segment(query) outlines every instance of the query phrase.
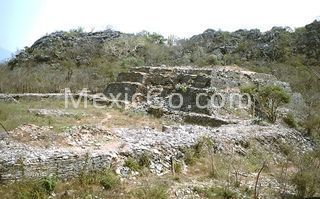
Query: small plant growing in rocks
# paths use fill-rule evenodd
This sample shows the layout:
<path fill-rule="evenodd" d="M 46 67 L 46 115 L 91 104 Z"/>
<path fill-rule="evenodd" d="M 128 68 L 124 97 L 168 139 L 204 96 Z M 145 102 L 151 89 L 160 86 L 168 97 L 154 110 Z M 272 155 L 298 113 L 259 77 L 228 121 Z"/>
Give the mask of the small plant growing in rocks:
<path fill-rule="evenodd" d="M 41 186 L 45 189 L 47 193 L 52 193 L 50 192 L 54 191 L 55 188 L 57 183 L 57 177 L 54 175 L 50 175 L 46 177 L 41 181 Z"/>
<path fill-rule="evenodd" d="M 186 149 L 182 149 L 182 151 L 184 154 L 184 160 L 187 165 L 194 165 L 196 163 L 196 159 L 197 159 L 194 152 L 191 148 L 184 148 Z"/>
<path fill-rule="evenodd" d="M 129 169 L 133 171 L 137 171 L 141 169 L 140 165 L 139 164 L 134 158 L 130 157 L 126 159 L 124 165 L 124 166 L 129 168 Z"/>
<path fill-rule="evenodd" d="M 109 190 L 119 185 L 120 181 L 119 177 L 112 171 L 110 170 L 108 170 L 104 172 L 100 178 L 101 178 L 100 181 L 100 185 L 104 187 L 104 189 Z"/>
<path fill-rule="evenodd" d="M 131 157 L 127 158 L 124 163 L 124 166 L 129 168 L 130 170 L 135 171 L 139 171 L 143 169 L 144 168 L 148 168 L 151 164 L 151 159 L 150 155 L 146 152 L 144 152 L 136 159 L 135 159 Z"/>
<path fill-rule="evenodd" d="M 209 93 L 215 93 L 217 90 L 217 88 L 212 86 L 210 86 L 207 91 Z"/>
<path fill-rule="evenodd" d="M 181 173 L 183 168 L 183 164 L 180 162 L 174 161 L 173 164 L 173 169 L 174 173 Z"/>
<path fill-rule="evenodd" d="M 186 83 L 181 83 L 183 84 L 178 83 L 175 87 L 176 90 L 180 90 L 184 93 L 187 92 L 188 86 Z"/>
<path fill-rule="evenodd" d="M 168 189 L 167 185 L 163 184 L 155 184 L 151 185 L 147 184 L 149 185 L 145 185 L 133 191 L 133 195 L 137 198 L 142 199 L 164 199 L 168 198 Z"/>
<path fill-rule="evenodd" d="M 214 153 L 213 150 L 214 147 L 213 140 L 207 137 L 203 137 L 199 139 L 192 147 L 186 148 L 181 149 L 181 150 L 184 154 L 184 160 L 187 165 L 191 165 L 195 164 L 196 160 L 200 158 L 205 156 L 206 154 L 210 154 Z"/>
<path fill-rule="evenodd" d="M 226 199 L 237 198 L 236 195 L 236 193 L 227 188 L 218 187 L 214 187 L 206 188 L 195 187 L 193 191 L 197 192 L 200 196 L 207 198 L 222 198 Z"/>
<path fill-rule="evenodd" d="M 283 119 L 283 120 L 288 126 L 292 128 L 296 128 L 297 126 L 297 124 L 293 114 L 292 113 L 288 113 Z"/>
<path fill-rule="evenodd" d="M 149 154 L 146 152 L 144 152 L 144 154 L 143 152 L 139 158 L 139 166 L 142 167 L 149 167 L 151 164 L 151 159 L 150 154 Z"/>

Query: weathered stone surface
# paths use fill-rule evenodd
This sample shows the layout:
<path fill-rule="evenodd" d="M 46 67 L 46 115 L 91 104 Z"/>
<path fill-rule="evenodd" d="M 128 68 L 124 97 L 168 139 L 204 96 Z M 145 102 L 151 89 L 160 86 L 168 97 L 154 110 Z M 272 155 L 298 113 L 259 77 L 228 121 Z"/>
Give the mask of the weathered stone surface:
<path fill-rule="evenodd" d="M 197 75 L 193 75 L 180 73 L 181 74 L 177 74 L 174 78 L 174 82 L 175 84 L 179 83 L 181 84 L 186 83 L 184 84 L 189 84 L 193 83 L 194 79 L 196 76 Z"/>
<path fill-rule="evenodd" d="M 28 109 L 29 113 L 32 113 L 38 116 L 52 116 L 65 117 L 69 117 L 76 116 L 76 114 L 68 112 L 61 110 L 45 109 Z"/>
<path fill-rule="evenodd" d="M 158 85 L 167 86 L 171 85 L 172 87 L 173 83 L 172 78 L 170 76 L 159 74 L 150 74 L 152 75 L 148 75 L 145 81 L 147 85 L 151 85 L 156 86 Z"/>
<path fill-rule="evenodd" d="M 129 73 L 120 73 L 117 78 L 117 81 L 120 82 L 135 82 L 142 83 L 144 82 L 145 74 L 138 72 L 133 72 Z"/>
<path fill-rule="evenodd" d="M 150 67 L 133 67 L 135 68 L 131 68 L 130 71 L 133 72 L 138 72 L 149 73 L 150 71 Z"/>
<path fill-rule="evenodd" d="M 203 88 L 210 87 L 211 81 L 212 78 L 211 78 L 208 76 L 201 75 L 197 75 L 195 79 L 192 81 L 194 81 L 192 85 L 194 87 L 199 88 Z"/>
<path fill-rule="evenodd" d="M 256 73 L 251 71 L 248 71 L 236 66 L 216 66 L 209 68 L 198 68 L 186 66 L 176 67 L 140 67 L 131 69 L 131 72 L 119 75 L 117 84 L 110 84 L 104 94 L 124 92 L 124 87 L 131 82 L 141 82 L 145 86 L 145 90 L 149 95 L 144 97 L 147 101 L 142 101 L 143 104 L 138 107 L 144 107 L 144 112 L 148 112 L 150 105 L 161 104 L 166 114 L 172 110 L 181 112 L 181 114 L 186 113 L 199 113 L 209 115 L 214 115 L 218 114 L 223 118 L 235 117 L 234 111 L 240 106 L 240 102 L 247 104 L 244 99 L 239 97 L 240 93 L 240 87 L 252 84 L 260 86 L 271 85 L 277 85 L 285 89 L 288 93 L 292 93 L 289 84 L 277 80 L 273 75 Z M 241 117 L 246 118 L 251 114 L 245 111 L 239 111 Z M 131 88 L 129 92 L 131 96 L 135 92 L 136 88 Z M 148 98 L 150 94 L 154 97 Z M 175 106 L 180 104 L 182 100 L 181 106 Z"/>
<path fill-rule="evenodd" d="M 172 103 L 173 106 L 172 109 L 187 112 L 193 112 L 197 113 L 210 114 L 209 105 L 210 107 L 210 99 L 211 95 L 207 93 L 207 90 L 190 87 L 183 89 L 177 89 L 172 93 L 174 94 L 170 94 L 168 99 L 168 103 Z M 179 106 L 180 102 L 183 105 Z M 181 97 L 178 95 L 177 94 L 181 94 Z M 177 106 L 179 108 L 174 108 Z"/>
<path fill-rule="evenodd" d="M 20 94 L 0 94 L 0 100 L 8 100 L 12 99 L 17 100 L 22 99 L 39 100 L 44 99 L 42 98 L 55 99 L 64 99 L 65 97 L 65 93 L 24 93 Z M 78 94 L 74 94 L 70 93 L 70 95 L 75 97 L 79 95 Z"/>
<path fill-rule="evenodd" d="M 102 48 L 102 44 L 106 41 L 121 37 L 126 34 L 115 31 L 109 29 L 104 31 L 94 32 L 81 32 L 73 31 L 69 32 L 61 31 L 54 32 L 39 39 L 29 48 L 23 50 L 15 56 L 16 57 L 9 62 L 10 67 L 15 67 L 24 64 L 29 61 L 34 61 L 38 63 L 43 64 L 61 63 L 62 56 L 68 57 L 67 52 L 74 52 L 77 48 L 77 56 L 72 59 L 78 65 L 85 65 L 89 64 L 93 57 L 86 51 L 90 50 L 93 55 L 100 48 Z M 88 49 L 83 52 L 79 50 L 84 48 Z"/>
<path fill-rule="evenodd" d="M 199 125 L 205 126 L 218 127 L 225 124 L 229 124 L 232 122 L 212 116 L 203 115 L 199 114 L 189 114 L 184 116 L 184 121 L 187 123 Z"/>
<path fill-rule="evenodd" d="M 104 91 L 105 96 L 110 99 L 113 100 L 113 99 L 117 100 L 128 101 L 132 101 L 132 99 L 133 95 L 139 93 L 146 94 L 146 90 L 143 84 L 139 83 L 129 82 L 116 82 L 108 85 L 106 89 Z"/>
<path fill-rule="evenodd" d="M 46 176 L 53 173 L 58 175 L 61 178 L 68 178 L 77 175 L 83 171 L 98 170 L 102 169 L 111 165 L 121 165 L 121 161 L 128 156 L 136 157 L 140 154 L 146 153 L 150 154 L 150 167 L 151 171 L 160 174 L 169 172 L 171 167 L 170 162 L 172 157 L 179 159 L 184 156 L 181 149 L 196 144 L 199 139 L 206 137 L 213 139 L 218 152 L 225 154 L 237 153 L 244 154 L 250 149 L 250 144 L 256 142 L 261 143 L 255 146 L 272 154 L 274 158 L 281 158 L 279 151 L 282 145 L 287 143 L 291 145 L 293 150 L 301 153 L 313 149 L 313 143 L 294 129 L 288 128 L 279 124 L 262 126 L 253 124 L 249 121 L 243 121 L 237 124 L 231 124 L 212 127 L 213 125 L 207 127 L 194 125 L 172 125 L 166 126 L 161 130 L 147 127 L 133 128 L 116 128 L 111 132 L 97 125 L 88 125 L 74 126 L 63 133 L 58 134 L 54 132 L 48 127 L 40 127 L 33 125 L 24 125 L 10 132 L 0 140 L 0 178 L 2 182 L 24 178 L 38 178 Z M 222 123 L 223 120 L 216 118 L 215 122 Z"/>
<path fill-rule="evenodd" d="M 5 181 L 23 178 L 40 178 L 52 174 L 56 174 L 62 178 L 67 178 L 78 175 L 81 171 L 86 170 L 86 171 L 103 169 L 111 164 L 115 156 L 115 152 L 113 148 L 100 147 L 102 145 L 108 143 L 112 138 L 109 132 L 100 127 L 88 126 L 77 126 L 70 129 L 63 133 L 58 134 L 52 131 L 50 127 L 40 127 L 33 125 L 24 125 L 12 131 L 0 141 L 0 181 Z"/>

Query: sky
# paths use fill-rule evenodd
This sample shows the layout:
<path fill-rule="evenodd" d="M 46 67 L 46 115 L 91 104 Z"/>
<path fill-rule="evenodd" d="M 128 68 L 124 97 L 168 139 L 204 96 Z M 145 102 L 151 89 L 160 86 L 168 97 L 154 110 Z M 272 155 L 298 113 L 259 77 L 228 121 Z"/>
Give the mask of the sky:
<path fill-rule="evenodd" d="M 166 36 L 174 35 L 180 38 L 187 38 L 193 35 L 201 33 L 208 28 L 232 31 L 239 29 L 248 29 L 257 28 L 263 31 L 269 30 L 274 26 L 288 26 L 292 28 L 304 26 L 316 19 L 320 19 L 320 0 L 314 0 L 231 0 L 198 0 L 194 1 L 182 0 L 92 0 L 0 0 L 0 47 L 14 52 L 27 46 L 31 46 L 36 40 L 48 33 L 60 30 L 67 30 L 82 27 L 87 31 L 96 31 L 110 28 L 124 32 L 131 33 L 135 33 L 145 30 L 162 34 Z"/>

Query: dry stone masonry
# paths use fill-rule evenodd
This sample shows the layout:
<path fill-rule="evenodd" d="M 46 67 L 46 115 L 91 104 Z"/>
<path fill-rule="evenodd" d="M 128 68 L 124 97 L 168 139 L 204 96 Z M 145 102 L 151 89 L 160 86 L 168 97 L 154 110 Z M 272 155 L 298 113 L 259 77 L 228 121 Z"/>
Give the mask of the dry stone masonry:
<path fill-rule="evenodd" d="M 237 123 L 241 118 L 235 115 L 235 111 L 241 111 L 240 102 L 244 97 L 240 98 L 240 87 L 252 84 L 259 86 L 270 84 L 279 86 L 292 95 L 293 94 L 288 83 L 278 81 L 273 75 L 251 72 L 236 66 L 219 66 L 208 68 L 182 67 L 169 67 L 163 66 L 161 67 L 142 67 L 132 68 L 130 72 L 119 74 L 116 82 L 109 84 L 104 91 L 105 96 L 110 100 L 124 102 L 135 102 L 135 108 L 140 108 L 140 111 L 145 111 L 158 117 L 164 116 L 169 117 L 174 115 L 188 123 L 193 123 L 210 126 L 219 126 L 223 124 Z M 244 117 L 250 117 L 245 110 L 242 115 Z M 301 100 L 301 96 L 297 101 Z"/>
<path fill-rule="evenodd" d="M 62 133 L 55 132 L 48 126 L 24 125 L 8 132 L 0 132 L 0 181 L 4 182 L 24 178 L 38 178 L 54 174 L 61 178 L 67 178 L 75 176 L 84 171 L 98 170 L 112 165 L 118 167 L 117 172 L 121 175 L 126 175 L 128 169 L 122 166 L 125 159 L 129 156 L 135 157 L 145 152 L 151 155 L 150 170 L 160 175 L 170 170 L 170 162 L 172 158 L 180 159 L 183 155 L 181 148 L 192 146 L 203 137 L 213 138 L 217 151 L 224 153 L 236 153 L 244 155 L 252 142 L 257 142 L 259 147 L 270 153 L 278 154 L 280 144 L 286 143 L 291 145 L 293 150 L 306 151 L 312 149 L 313 145 L 311 141 L 303 137 L 297 130 L 289 128 L 281 124 L 270 124 L 263 126 L 253 123 L 248 112 L 244 110 L 236 109 L 226 106 L 220 109 L 214 109 L 210 107 L 200 108 L 196 106 L 197 94 L 203 94 L 199 100 L 201 105 L 205 105 L 211 100 L 209 96 L 218 93 L 225 94 L 228 99 L 231 93 L 239 93 L 240 86 L 252 83 L 261 85 L 273 83 L 283 87 L 287 92 L 292 93 L 288 83 L 277 81 L 274 76 L 247 71 L 235 66 L 227 66 L 223 67 L 203 68 L 181 67 L 145 67 L 133 68 L 129 73 L 120 73 L 116 82 L 108 84 L 103 94 L 109 98 L 104 102 L 109 104 L 111 96 L 120 96 L 115 100 L 123 102 L 133 111 L 142 112 L 183 122 L 181 123 L 164 126 L 159 130 L 148 127 L 128 128 L 107 128 L 97 122 L 96 124 L 73 126 Z M 63 98 L 60 94 L 52 95 L 19 94 L 15 95 L 0 95 L 1 100 L 27 98 L 37 99 L 42 97 Z M 36 109 L 29 112 L 41 115 L 52 115 L 64 117 L 69 115 L 61 110 L 50 110 Z M 170 100 L 174 103 L 179 103 L 178 99 L 174 97 L 175 93 L 180 93 L 184 99 L 183 104 L 177 108 L 170 106 Z M 90 99 L 102 101 L 106 100 L 93 94 Z"/>

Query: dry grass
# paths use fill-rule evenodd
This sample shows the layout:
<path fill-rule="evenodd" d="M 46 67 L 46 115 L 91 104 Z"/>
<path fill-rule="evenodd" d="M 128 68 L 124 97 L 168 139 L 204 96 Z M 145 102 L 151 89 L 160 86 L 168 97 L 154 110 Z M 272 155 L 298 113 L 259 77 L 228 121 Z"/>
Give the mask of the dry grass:
<path fill-rule="evenodd" d="M 138 177 L 134 180 L 130 179 L 125 179 L 120 182 L 118 177 L 114 175 L 113 171 L 107 168 L 107 170 L 99 172 L 84 173 L 72 179 L 66 180 L 58 180 L 54 181 L 53 189 L 49 189 L 45 186 L 43 186 L 44 179 L 38 180 L 23 180 L 19 182 L 14 182 L 4 185 L 0 185 L 0 190 L 1 198 L 22 198 L 27 199 L 31 198 L 35 199 L 46 198 L 54 192 L 56 196 L 55 198 L 71 199 L 72 198 L 122 198 L 139 199 L 143 198 L 154 199 L 163 199 L 168 198 L 169 194 L 168 190 L 170 183 L 172 186 L 172 181 L 166 180 L 171 178 L 167 176 L 160 177 L 150 174 L 147 176 Z M 108 185 L 106 189 L 106 184 Z"/>
<path fill-rule="evenodd" d="M 85 66 L 77 67 L 72 66 L 73 62 L 64 61 L 61 65 L 50 65 L 35 63 L 30 63 L 30 65 L 26 63 L 21 67 L 17 67 L 11 70 L 7 65 L 0 65 L 0 93 L 39 93 L 58 92 L 65 88 L 69 88 L 74 91 L 81 90 L 85 88 L 95 92 L 102 92 L 108 82 L 113 81 L 119 72 L 127 71 L 127 67 L 122 67 L 112 64 L 98 62 L 99 67 L 89 67 Z"/>
<path fill-rule="evenodd" d="M 86 109 L 82 102 L 79 108 L 74 108 L 71 106 L 65 109 L 64 100 L 56 100 L 46 99 L 40 101 L 22 100 L 18 103 L 0 102 L 0 122 L 5 126 L 7 130 L 11 130 L 23 124 L 34 124 L 40 126 L 52 126 L 57 131 L 61 132 L 66 128 L 74 125 L 89 124 L 100 124 L 108 128 L 123 127 L 127 127 L 134 128 L 144 126 L 149 126 L 153 128 L 161 129 L 162 124 L 169 121 L 160 120 L 147 115 L 133 113 L 125 110 L 108 108 L 96 108 L 89 103 Z M 74 116 L 63 117 L 59 116 L 38 116 L 27 111 L 30 109 L 58 109 L 73 114 Z"/>

